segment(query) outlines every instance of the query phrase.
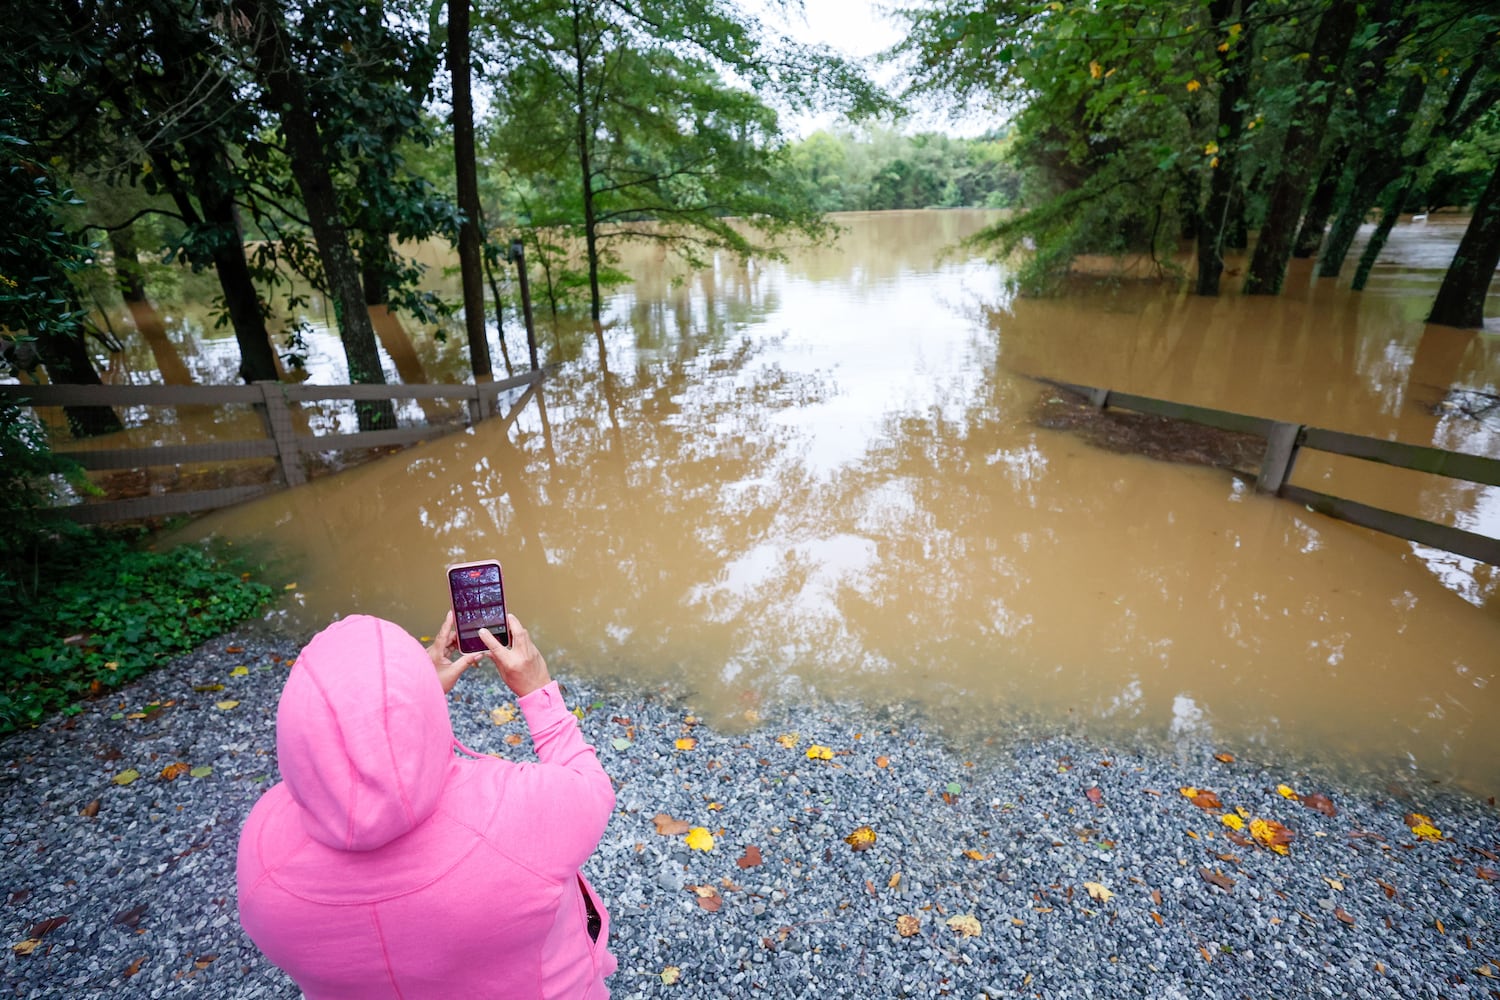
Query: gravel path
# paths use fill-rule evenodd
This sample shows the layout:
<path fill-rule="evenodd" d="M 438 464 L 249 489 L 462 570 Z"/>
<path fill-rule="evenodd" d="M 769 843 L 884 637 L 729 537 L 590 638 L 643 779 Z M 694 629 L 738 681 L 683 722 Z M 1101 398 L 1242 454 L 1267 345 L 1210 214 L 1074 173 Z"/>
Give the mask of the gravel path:
<path fill-rule="evenodd" d="M 590 688 L 563 678 L 618 789 L 618 811 L 587 873 L 611 907 L 620 970 L 610 982 L 616 997 L 1304 997 L 1500 997 L 1500 824 L 1493 804 L 1434 790 L 1419 798 L 1355 791 L 1255 762 L 1215 760 L 1213 747 L 1176 757 L 1120 752 L 1061 737 L 1011 734 L 970 761 L 942 747 L 915 716 L 843 706 L 806 706 L 760 720 L 743 734 L 712 729 L 665 695 Z M 252 802 L 275 778 L 273 722 L 276 698 L 297 643 L 230 635 L 110 698 L 0 744 L 4 805 L 0 836 L 5 951 L 0 995 L 26 997 L 297 997 L 297 990 L 248 943 L 236 924 L 233 874 L 237 831 Z M 510 704 L 498 683 L 472 674 L 460 686 L 453 716 L 460 738 L 477 749 L 530 756 L 521 718 L 497 724 L 489 710 Z M 1283 824 L 1295 834 L 1284 857 L 1233 832 L 1219 817 L 1236 809 Z M 658 833 L 657 816 L 713 831 L 712 850 L 692 850 L 683 834 Z M 1405 817 L 1424 813 L 1444 839 L 1418 840 Z M 1214 792 L 1223 806 L 1204 810 L 1179 791 L 1185 785 Z M 845 840 L 866 826 L 874 841 L 858 852 Z M 178 761 L 197 770 L 166 781 L 161 772 Z M 829 760 L 808 757 L 814 744 L 833 752 Z M 1302 803 L 1277 792 L 1281 783 L 1306 797 Z M 115 781 L 130 768 L 142 776 L 127 785 Z"/>

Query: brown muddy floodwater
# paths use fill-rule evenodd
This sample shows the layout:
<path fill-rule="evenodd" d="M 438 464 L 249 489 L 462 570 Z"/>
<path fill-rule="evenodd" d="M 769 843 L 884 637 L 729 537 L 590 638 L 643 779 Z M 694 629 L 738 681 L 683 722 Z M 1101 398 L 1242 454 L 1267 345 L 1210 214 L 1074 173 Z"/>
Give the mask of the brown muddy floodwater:
<path fill-rule="evenodd" d="M 511 604 L 563 670 L 688 685 L 700 709 L 726 723 L 774 701 L 816 695 L 923 704 L 955 740 L 978 742 L 1019 724 L 1057 726 L 1110 740 L 1213 747 L 1290 762 L 1317 761 L 1358 777 L 1444 779 L 1489 796 L 1500 790 L 1500 584 L 1492 567 L 1384 537 L 1260 495 L 1226 472 L 1106 452 L 1031 421 L 1044 376 L 1486 455 L 1500 456 L 1500 410 L 1486 410 L 1500 383 L 1500 337 L 1424 326 L 1422 321 L 1462 223 L 1402 224 L 1369 290 L 1357 296 L 1298 267 L 1284 297 L 1199 299 L 1154 284 L 1080 285 L 1056 300 L 1013 299 L 1001 267 L 943 249 L 990 218 L 980 212 L 847 215 L 837 248 L 796 253 L 788 264 L 719 262 L 706 273 L 676 273 L 648 253 L 624 262 L 638 280 L 610 299 L 605 328 L 545 337 L 558 370 L 508 429 L 497 421 L 196 522 L 176 537 L 218 536 L 269 556 L 294 590 L 271 625 L 307 630 L 354 611 L 390 616 L 419 634 L 431 633 L 445 611 L 444 564 L 492 556 L 503 562 Z M 1500 533 L 1500 490 L 1304 460 L 1293 480 L 1492 535 Z M 429 375 L 462 359 L 451 349 L 429 361 Z"/>

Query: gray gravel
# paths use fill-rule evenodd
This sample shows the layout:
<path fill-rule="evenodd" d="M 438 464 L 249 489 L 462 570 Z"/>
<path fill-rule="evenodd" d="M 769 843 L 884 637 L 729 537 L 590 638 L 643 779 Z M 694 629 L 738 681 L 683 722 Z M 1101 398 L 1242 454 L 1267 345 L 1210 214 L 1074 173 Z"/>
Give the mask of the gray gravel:
<path fill-rule="evenodd" d="M 610 982 L 615 996 L 930 997 L 1500 997 L 1500 827 L 1494 805 L 1434 788 L 1411 794 L 1362 790 L 1266 762 L 1219 762 L 1210 746 L 1179 755 L 1118 751 L 1054 734 L 1009 732 L 971 760 L 954 754 L 915 714 L 827 704 L 780 711 L 737 733 L 699 723 L 670 695 L 593 686 L 563 677 L 618 791 L 618 811 L 587 872 L 610 906 L 620 970 Z M 273 715 L 279 689 L 298 642 L 230 635 L 120 693 L 0 743 L 5 813 L 0 829 L 6 944 L 38 939 L 28 956 L 5 950 L 2 996 L 297 997 L 291 983 L 261 959 L 236 924 L 233 874 L 237 831 L 252 802 L 275 778 Z M 453 710 L 459 737 L 477 749 L 529 757 L 520 718 L 497 726 L 488 710 L 510 703 L 497 681 L 470 675 Z M 1287 856 L 1230 841 L 1228 827 L 1178 792 L 1183 785 L 1213 790 L 1226 807 L 1283 823 L 1295 833 Z M 712 851 L 690 850 L 684 836 L 657 833 L 659 813 L 714 832 Z M 1277 793 L 1280 784 L 1331 798 L 1333 818 Z M 1429 815 L 1445 839 L 1419 842 L 1403 819 L 1412 811 Z M 213 773 L 163 780 L 161 770 L 178 761 Z M 858 852 L 844 838 L 867 825 L 876 839 Z M 947 921 L 972 916 L 977 935 L 964 938 Z M 718 910 L 703 908 L 696 885 L 716 888 Z M 808 759 L 812 743 L 836 752 L 830 760 Z M 129 767 L 143 776 L 126 786 L 112 780 Z M 1086 882 L 1114 893 L 1107 901 L 1091 898 Z M 914 920 L 912 936 L 898 933 L 898 917 Z"/>

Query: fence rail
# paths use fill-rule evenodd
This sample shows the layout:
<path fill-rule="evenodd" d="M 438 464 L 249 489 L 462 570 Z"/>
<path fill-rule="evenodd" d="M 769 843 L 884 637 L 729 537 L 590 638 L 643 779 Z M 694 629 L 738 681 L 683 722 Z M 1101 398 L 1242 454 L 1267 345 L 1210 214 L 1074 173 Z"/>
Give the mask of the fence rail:
<path fill-rule="evenodd" d="M 1500 565 L 1500 539 L 1402 514 L 1289 483 L 1300 450 L 1309 449 L 1492 486 L 1500 486 L 1500 460 L 1268 419 L 1042 378 L 1047 384 L 1079 394 L 1101 411 L 1109 406 L 1262 437 L 1267 443 L 1257 478 L 1257 490 L 1301 503 L 1320 513 L 1425 545 L 1439 548 L 1495 565 Z"/>
<path fill-rule="evenodd" d="M 532 397 L 542 376 L 540 369 L 497 381 L 474 384 L 357 385 L 325 386 L 265 382 L 233 386 L 148 386 L 0 385 L 0 401 L 39 407 L 96 406 L 191 406 L 214 407 L 237 404 L 254 406 L 261 416 L 264 437 L 179 445 L 110 449 L 88 448 L 57 450 L 86 470 L 115 470 L 267 458 L 275 460 L 278 485 L 295 486 L 307 481 L 301 458 L 306 454 L 411 444 L 443 435 L 455 429 L 454 424 L 437 424 L 345 434 L 297 434 L 292 417 L 294 405 L 325 400 L 355 400 L 438 399 L 464 402 L 467 425 L 496 410 L 501 394 L 525 386 L 525 390 L 503 417 L 509 424 Z M 168 493 L 132 499 L 74 504 L 59 509 L 80 523 L 103 523 L 202 511 L 233 504 L 278 488 L 274 483 Z"/>

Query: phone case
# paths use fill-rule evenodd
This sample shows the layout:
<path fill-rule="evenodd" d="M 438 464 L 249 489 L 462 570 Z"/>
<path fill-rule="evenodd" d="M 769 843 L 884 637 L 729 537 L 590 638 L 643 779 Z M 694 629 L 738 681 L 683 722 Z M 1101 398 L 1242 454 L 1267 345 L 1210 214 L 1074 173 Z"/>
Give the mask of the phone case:
<path fill-rule="evenodd" d="M 445 573 L 461 651 L 466 653 L 481 652 L 487 648 L 478 633 L 481 628 L 488 628 L 504 646 L 509 647 L 511 642 L 506 620 L 503 578 L 500 563 L 495 560 L 482 560 L 449 565 Z"/>

